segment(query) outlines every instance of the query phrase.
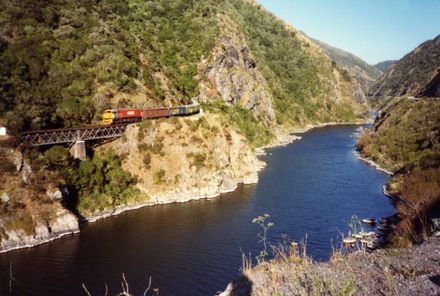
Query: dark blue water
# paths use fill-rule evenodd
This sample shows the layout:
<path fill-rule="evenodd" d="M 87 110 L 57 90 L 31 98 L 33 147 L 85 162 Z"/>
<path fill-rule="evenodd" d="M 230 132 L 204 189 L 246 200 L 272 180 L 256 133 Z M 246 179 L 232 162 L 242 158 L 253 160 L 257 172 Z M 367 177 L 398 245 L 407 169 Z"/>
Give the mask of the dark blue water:
<path fill-rule="evenodd" d="M 111 296 L 120 291 L 121 274 L 125 273 L 131 292 L 141 296 L 148 283 L 148 278 L 152 275 L 152 287 L 160 289 L 160 295 L 212 295 L 225 288 L 228 282 L 237 277 L 242 260 L 241 251 L 256 255 L 262 247 L 257 238 L 258 227 L 250 221 L 259 215 L 266 213 L 271 214 L 270 221 L 275 223 L 267 235 L 275 242 L 285 233 L 293 240 L 300 241 L 307 235 L 307 252 L 317 260 L 327 260 L 331 254 L 332 244 L 336 246 L 339 232 L 348 232 L 347 224 L 353 214 L 363 217 L 380 217 L 392 214 L 393 209 L 389 201 L 382 193 L 382 187 L 389 177 L 357 159 L 353 154 L 354 140 L 351 136 L 357 126 L 335 126 L 316 129 L 302 135 L 303 139 L 288 146 L 270 149 L 264 159 L 269 164 L 260 174 L 260 182 L 256 185 L 239 187 L 237 191 L 212 200 L 205 200 L 186 203 L 149 207 L 125 213 L 84 227 L 80 234 L 30 249 L 11 252 L 0 255 L 0 295 L 8 295 L 9 266 L 12 262 L 13 284 L 12 295 L 85 295 L 80 284 L 84 283 L 93 295 L 104 295 L 104 285 L 108 284 Z"/>

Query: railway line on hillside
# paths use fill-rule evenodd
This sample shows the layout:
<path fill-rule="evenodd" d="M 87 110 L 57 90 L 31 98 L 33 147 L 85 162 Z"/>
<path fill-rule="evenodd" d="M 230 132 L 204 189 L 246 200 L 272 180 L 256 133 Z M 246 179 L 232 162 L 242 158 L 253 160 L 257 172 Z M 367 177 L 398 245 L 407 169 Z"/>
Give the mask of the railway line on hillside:
<path fill-rule="evenodd" d="M 200 111 L 200 105 L 196 104 L 187 105 L 150 109 L 108 109 L 103 112 L 103 125 L 88 126 L 75 128 L 67 128 L 40 130 L 23 132 L 16 134 L 17 138 L 24 143 L 33 146 L 40 146 L 83 142 L 90 140 L 96 140 L 113 138 L 122 136 L 125 132 L 128 125 L 148 119 L 162 118 L 176 116 L 184 116 L 196 114 Z"/>
<path fill-rule="evenodd" d="M 86 141 L 110 139 L 119 137 L 124 135 L 129 125 L 149 119 L 165 118 L 175 116 L 187 116 L 199 113 L 200 109 L 200 105 L 196 104 L 150 109 L 109 109 L 105 110 L 102 117 L 103 121 L 103 125 L 97 125 L 72 128 L 65 128 L 41 130 L 29 131 L 14 134 L 18 140 L 25 144 L 36 147 L 43 146 L 70 144 L 70 153 L 76 158 L 83 160 L 87 158 L 86 151 Z"/>

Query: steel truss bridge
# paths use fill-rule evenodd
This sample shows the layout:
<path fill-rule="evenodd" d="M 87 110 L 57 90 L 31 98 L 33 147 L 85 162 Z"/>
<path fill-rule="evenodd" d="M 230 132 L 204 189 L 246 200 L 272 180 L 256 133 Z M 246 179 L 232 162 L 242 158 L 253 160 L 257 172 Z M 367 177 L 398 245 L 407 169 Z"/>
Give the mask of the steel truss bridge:
<path fill-rule="evenodd" d="M 70 128 L 47 130 L 43 130 L 27 132 L 24 132 L 17 135 L 20 140 L 25 143 L 32 146 L 38 146 L 59 144 L 70 143 L 74 143 L 82 141 L 113 138 L 122 136 L 126 131 L 128 124 L 120 124 L 118 125 L 96 126 L 77 128 Z"/>

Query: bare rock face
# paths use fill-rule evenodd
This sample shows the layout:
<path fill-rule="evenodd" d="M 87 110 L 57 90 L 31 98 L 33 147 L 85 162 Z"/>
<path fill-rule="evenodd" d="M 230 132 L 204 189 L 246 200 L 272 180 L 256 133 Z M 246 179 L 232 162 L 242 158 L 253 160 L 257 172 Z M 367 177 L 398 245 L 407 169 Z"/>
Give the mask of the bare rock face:
<path fill-rule="evenodd" d="M 54 201 L 60 201 L 64 198 L 63 197 L 68 195 L 68 193 L 67 189 L 63 188 L 53 188 L 55 189 L 50 188 L 48 189 L 47 189 L 46 193 L 49 198 Z"/>
<path fill-rule="evenodd" d="M 35 225 L 31 231 L 25 229 L 8 227 L 0 220 L 0 227 L 2 234 L 0 238 L 0 253 L 11 250 L 35 246 L 40 244 L 45 243 L 69 234 L 79 232 L 79 228 L 78 221 L 75 216 L 60 206 L 55 212 L 55 216 L 49 221 L 36 221 Z"/>
<path fill-rule="evenodd" d="M 77 218 L 62 206 L 61 201 L 65 192 L 63 188 L 59 189 L 52 183 L 51 172 L 47 171 L 34 171 L 31 166 L 29 160 L 25 158 L 21 152 L 10 148 L 0 147 L 0 178 L 2 182 L 0 186 L 0 253 L 15 249 L 29 247 L 53 240 L 65 235 L 80 231 Z M 44 178 L 40 175 L 44 174 Z"/>
<path fill-rule="evenodd" d="M 26 162 L 23 162 L 22 173 L 22 179 L 25 184 L 30 185 L 32 182 L 32 169 L 30 165 Z"/>
<path fill-rule="evenodd" d="M 219 97 L 225 102 L 232 105 L 238 105 L 244 108 L 251 110 L 257 114 L 261 114 L 268 122 L 275 122 L 275 115 L 272 106 L 272 97 L 268 90 L 267 84 L 265 79 L 258 69 L 255 58 L 252 55 L 243 35 L 238 29 L 236 25 L 228 16 L 219 14 L 218 16 L 221 30 L 220 41 L 218 45 L 214 48 L 210 56 L 207 60 L 203 60 L 199 66 L 204 76 L 209 83 L 202 81 L 200 86 L 201 92 L 199 100 L 205 102 Z"/>
<path fill-rule="evenodd" d="M 359 103 L 365 103 L 366 101 L 366 97 L 364 92 L 361 87 L 359 83 L 356 83 L 355 85 L 354 83 L 352 95 L 355 101 Z"/>
<path fill-rule="evenodd" d="M 5 192 L 1 195 L 0 199 L 2 203 L 7 203 L 10 199 L 10 197 L 8 193 L 6 192 Z"/>
<path fill-rule="evenodd" d="M 151 199 L 141 201 L 141 203 L 162 204 L 174 202 L 183 202 L 196 199 L 215 197 L 222 193 L 232 191 L 237 188 L 237 183 L 249 184 L 258 182 L 258 171 L 265 165 L 255 155 L 245 138 L 232 126 L 228 125 L 222 115 L 207 113 L 195 116 L 164 121 L 144 122 L 138 127 L 134 126 L 127 130 L 126 139 L 118 139 L 102 149 L 111 149 L 124 156 L 123 169 L 131 173 L 138 179 L 137 188 Z"/>

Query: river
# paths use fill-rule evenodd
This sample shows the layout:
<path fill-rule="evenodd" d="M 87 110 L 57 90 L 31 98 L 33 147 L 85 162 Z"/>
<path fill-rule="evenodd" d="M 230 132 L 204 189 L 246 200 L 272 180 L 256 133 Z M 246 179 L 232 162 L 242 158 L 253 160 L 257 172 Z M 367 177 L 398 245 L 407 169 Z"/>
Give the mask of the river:
<path fill-rule="evenodd" d="M 124 272 L 131 292 L 141 296 L 148 285 L 148 278 L 152 276 L 152 288 L 158 288 L 161 296 L 175 295 L 182 296 L 212 295 L 226 287 L 227 283 L 238 276 L 242 261 L 242 253 L 257 255 L 262 246 L 258 241 L 258 227 L 251 223 L 252 219 L 265 213 L 271 214 L 269 221 L 274 223 L 267 236 L 275 243 L 284 235 L 298 242 L 307 237 L 307 253 L 316 260 L 327 260 L 332 253 L 332 245 L 337 246 L 339 233 L 348 231 L 348 223 L 353 214 L 362 217 L 382 217 L 392 214 L 394 210 L 390 202 L 382 193 L 382 187 L 388 179 L 387 175 L 369 166 L 355 157 L 353 153 L 355 140 L 352 136 L 358 126 L 352 125 L 317 128 L 302 135 L 302 139 L 287 146 L 268 149 L 266 156 L 262 157 L 269 165 L 260 172 L 260 182 L 255 185 L 240 186 L 236 191 L 210 200 L 202 200 L 179 204 L 161 205 L 135 210 L 82 227 L 81 233 L 33 248 L 15 251 L 0 255 L 0 295 L 86 295 L 82 287 L 83 282 L 92 295 L 104 295 L 106 283 L 111 296 L 121 291 L 121 277 Z M 12 271 L 12 293 L 9 292 L 10 271 Z"/>

